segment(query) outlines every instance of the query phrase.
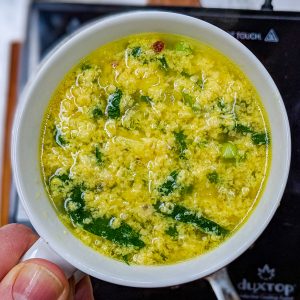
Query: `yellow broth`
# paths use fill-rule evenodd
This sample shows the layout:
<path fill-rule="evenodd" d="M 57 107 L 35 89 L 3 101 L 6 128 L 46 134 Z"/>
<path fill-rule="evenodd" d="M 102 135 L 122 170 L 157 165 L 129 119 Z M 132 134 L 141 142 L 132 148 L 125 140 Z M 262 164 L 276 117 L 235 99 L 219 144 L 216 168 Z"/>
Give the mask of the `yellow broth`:
<path fill-rule="evenodd" d="M 270 164 L 270 132 L 266 115 L 256 90 L 239 68 L 222 54 L 208 46 L 186 37 L 168 34 L 146 33 L 124 38 L 101 47 L 86 57 L 65 75 L 51 99 L 43 122 L 41 149 L 41 165 L 45 186 L 59 217 L 72 233 L 84 243 L 100 253 L 130 264 L 149 265 L 174 263 L 198 256 L 216 247 L 237 230 L 252 211 L 261 194 Z"/>

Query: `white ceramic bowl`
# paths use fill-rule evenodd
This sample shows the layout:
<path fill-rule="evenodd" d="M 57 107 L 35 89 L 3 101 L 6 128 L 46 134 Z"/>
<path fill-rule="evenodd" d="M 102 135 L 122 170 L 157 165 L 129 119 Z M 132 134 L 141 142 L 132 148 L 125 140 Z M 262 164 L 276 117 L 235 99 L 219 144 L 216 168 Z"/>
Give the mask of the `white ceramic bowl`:
<path fill-rule="evenodd" d="M 70 263 L 86 273 L 103 280 L 118 284 L 139 287 L 158 287 L 178 284 L 194 280 L 210 274 L 231 262 L 248 248 L 262 232 L 270 221 L 280 202 L 285 186 L 288 174 L 290 161 L 290 130 L 285 108 L 277 88 L 267 71 L 253 54 L 239 42 L 225 32 L 212 25 L 194 18 L 174 13 L 151 11 L 141 11 L 122 14 L 103 19 L 85 27 L 65 41 L 52 51 L 42 63 L 34 76 L 28 83 L 22 95 L 17 112 L 13 129 L 12 158 L 15 180 L 20 197 L 28 215 L 34 227 L 41 237 L 45 239 L 54 250 Z M 46 194 L 40 173 L 39 156 L 39 146 L 41 130 L 41 122 L 51 96 L 56 87 L 71 67 L 93 50 L 106 43 L 128 35 L 141 32 L 164 32 L 185 35 L 210 45 L 217 49 L 237 63 L 252 82 L 260 95 L 269 117 L 272 135 L 272 159 L 270 173 L 263 195 L 248 221 L 230 238 L 214 250 L 206 254 L 178 264 L 162 266 L 130 266 L 101 255 L 85 245 L 73 236 L 59 220 Z"/>

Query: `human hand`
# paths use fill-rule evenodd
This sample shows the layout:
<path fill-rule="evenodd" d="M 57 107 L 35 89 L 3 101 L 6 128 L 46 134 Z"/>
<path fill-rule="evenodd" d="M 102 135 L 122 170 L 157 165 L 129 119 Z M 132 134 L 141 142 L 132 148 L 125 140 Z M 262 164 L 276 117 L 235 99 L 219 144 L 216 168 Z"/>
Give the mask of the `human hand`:
<path fill-rule="evenodd" d="M 20 224 L 10 224 L 0 228 L 0 299 L 5 300 L 65 300 L 69 299 L 82 300 L 90 300 L 94 299 L 90 280 L 88 276 L 84 277 L 75 287 L 74 278 L 68 281 L 63 272 L 58 266 L 49 261 L 42 259 L 31 259 L 21 263 L 18 262 L 23 255 L 39 237 L 27 227 Z"/>

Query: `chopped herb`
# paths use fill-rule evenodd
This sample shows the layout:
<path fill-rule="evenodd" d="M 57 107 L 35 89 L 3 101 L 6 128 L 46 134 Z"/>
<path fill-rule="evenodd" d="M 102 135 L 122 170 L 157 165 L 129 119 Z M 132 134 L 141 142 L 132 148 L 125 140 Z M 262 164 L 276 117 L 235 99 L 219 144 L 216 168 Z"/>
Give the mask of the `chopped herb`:
<path fill-rule="evenodd" d="M 226 106 L 223 98 L 218 98 L 216 99 L 217 101 L 217 106 L 223 111 L 224 110 Z"/>
<path fill-rule="evenodd" d="M 219 236 L 228 234 L 230 232 L 218 224 L 202 216 L 200 216 L 196 213 L 183 206 L 176 204 L 172 204 L 172 209 L 167 212 L 164 209 L 164 207 L 171 202 L 165 202 L 157 201 L 154 205 L 155 210 L 161 214 L 165 216 L 169 217 L 177 221 L 193 225 L 198 228 L 203 232 L 209 234 L 214 234 Z"/>
<path fill-rule="evenodd" d="M 175 189 L 179 187 L 176 181 L 178 175 L 178 171 L 174 171 L 170 173 L 170 174 L 167 178 L 165 182 L 158 188 L 159 193 L 166 196 L 173 192 Z"/>
<path fill-rule="evenodd" d="M 106 110 L 108 117 L 114 119 L 120 117 L 120 103 L 122 95 L 122 91 L 120 89 L 116 89 L 116 90 L 114 93 L 110 94 L 108 98 L 108 102 Z"/>
<path fill-rule="evenodd" d="M 243 134 L 252 133 L 253 131 L 250 127 L 237 123 L 235 126 L 235 130 L 238 132 Z"/>
<path fill-rule="evenodd" d="M 84 71 L 92 68 L 92 66 L 90 64 L 84 63 L 83 65 L 82 63 L 81 70 Z"/>
<path fill-rule="evenodd" d="M 207 140 L 203 140 L 198 142 L 195 144 L 201 148 L 205 148 L 207 146 L 208 142 Z"/>
<path fill-rule="evenodd" d="M 159 58 L 158 59 L 161 64 L 161 67 L 163 70 L 168 71 L 169 67 L 167 62 L 165 56 L 163 56 Z"/>
<path fill-rule="evenodd" d="M 129 260 L 129 255 L 127 254 L 122 256 L 122 260 L 128 265 L 130 265 Z"/>
<path fill-rule="evenodd" d="M 103 217 L 93 218 L 91 212 L 87 210 L 84 200 L 84 192 L 82 186 L 75 186 L 72 191 L 69 197 L 66 199 L 64 204 L 66 212 L 67 212 L 74 226 L 80 226 L 85 230 L 91 233 L 104 238 L 112 242 L 125 246 L 133 246 L 139 248 L 139 249 L 145 246 L 145 244 L 140 238 L 140 234 L 137 232 L 130 226 L 123 221 L 120 226 L 116 228 L 112 228 L 111 224 L 112 218 L 107 217 Z M 86 220 L 90 220 L 87 223 Z"/>
<path fill-rule="evenodd" d="M 141 47 L 134 47 L 131 52 L 131 55 L 136 58 L 137 57 L 139 57 L 140 56 L 142 52 Z"/>
<path fill-rule="evenodd" d="M 197 82 L 197 85 L 202 89 L 200 90 L 204 90 L 205 82 L 205 80 L 201 79 L 200 78 Z"/>
<path fill-rule="evenodd" d="M 54 133 L 54 137 L 56 142 L 60 147 L 64 147 L 67 143 L 63 136 L 60 128 L 56 126 L 55 129 Z"/>
<path fill-rule="evenodd" d="M 69 180 L 69 174 L 59 174 L 61 175 L 56 175 L 54 176 L 64 182 L 67 182 L 65 181 Z"/>
<path fill-rule="evenodd" d="M 94 119 L 98 119 L 102 117 L 103 116 L 103 112 L 102 111 L 99 107 L 95 107 L 92 111 L 92 115 Z"/>
<path fill-rule="evenodd" d="M 162 253 L 160 253 L 160 255 L 164 262 L 165 261 L 167 260 L 167 256 L 166 256 Z"/>
<path fill-rule="evenodd" d="M 140 99 L 145 102 L 149 104 L 153 103 L 152 102 L 152 98 L 148 97 L 150 96 L 141 95 Z"/>
<path fill-rule="evenodd" d="M 182 42 L 176 43 L 175 48 L 176 51 L 180 51 L 183 52 L 188 55 L 192 53 L 192 50 L 189 44 L 185 42 L 181 41 Z"/>
<path fill-rule="evenodd" d="M 95 149 L 95 155 L 97 163 L 99 164 L 103 163 L 103 160 L 101 151 L 100 151 L 98 146 L 96 146 Z"/>
<path fill-rule="evenodd" d="M 192 185 L 188 185 L 181 187 L 181 194 L 191 194 L 193 192 L 194 188 L 194 186 Z"/>
<path fill-rule="evenodd" d="M 253 144 L 258 145 L 265 145 L 269 144 L 270 139 L 269 138 L 268 134 L 266 133 L 253 133 L 251 137 Z"/>
<path fill-rule="evenodd" d="M 264 132 L 258 133 L 253 130 L 249 127 L 242 124 L 237 123 L 235 126 L 235 129 L 236 131 L 245 135 L 249 133 L 251 133 L 251 139 L 254 145 L 265 145 L 269 143 L 269 138 L 268 134 Z"/>
<path fill-rule="evenodd" d="M 185 77 L 188 78 L 191 76 L 191 75 L 184 71 L 183 70 L 180 74 Z"/>
<path fill-rule="evenodd" d="M 60 175 L 59 171 L 57 171 L 52 175 L 50 176 L 48 181 L 49 187 L 51 184 L 52 180 L 57 179 L 58 179 L 63 183 L 65 183 L 70 180 L 69 175 L 70 174 L 62 173 Z"/>
<path fill-rule="evenodd" d="M 178 236 L 178 232 L 176 227 L 175 225 L 173 226 L 168 227 L 165 231 L 165 233 L 173 238 L 177 238 Z"/>
<path fill-rule="evenodd" d="M 237 160 L 238 158 L 238 162 L 244 162 L 247 158 L 247 152 L 244 153 L 240 155 L 239 154 Z"/>
<path fill-rule="evenodd" d="M 178 132 L 174 132 L 175 140 L 179 155 L 180 158 L 184 158 L 185 156 L 185 151 L 187 148 L 186 139 L 186 135 L 182 132 L 184 131 L 180 131 Z"/>
<path fill-rule="evenodd" d="M 189 107 L 193 108 L 194 103 L 194 99 L 188 94 L 184 92 L 182 92 L 183 100 L 184 100 L 184 104 L 188 105 Z"/>
<path fill-rule="evenodd" d="M 236 158 L 237 154 L 237 149 L 236 145 L 231 142 L 227 142 L 222 145 L 222 157 L 225 159 L 232 159 Z"/>
<path fill-rule="evenodd" d="M 210 183 L 218 183 L 219 181 L 219 176 L 217 172 L 215 171 L 211 172 L 207 174 L 208 181 L 209 179 Z"/>

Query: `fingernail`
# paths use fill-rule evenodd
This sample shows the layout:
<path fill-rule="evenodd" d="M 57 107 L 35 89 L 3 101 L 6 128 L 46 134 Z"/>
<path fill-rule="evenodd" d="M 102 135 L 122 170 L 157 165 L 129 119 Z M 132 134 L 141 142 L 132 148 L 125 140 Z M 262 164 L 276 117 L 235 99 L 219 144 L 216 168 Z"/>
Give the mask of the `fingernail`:
<path fill-rule="evenodd" d="M 13 299 L 18 300 L 25 300 L 38 299 L 49 300 L 58 299 L 62 294 L 64 290 L 64 286 L 60 280 L 54 274 L 44 267 L 40 265 L 32 263 L 25 263 L 23 267 L 18 274 L 16 279 L 12 290 L 13 294 Z"/>

